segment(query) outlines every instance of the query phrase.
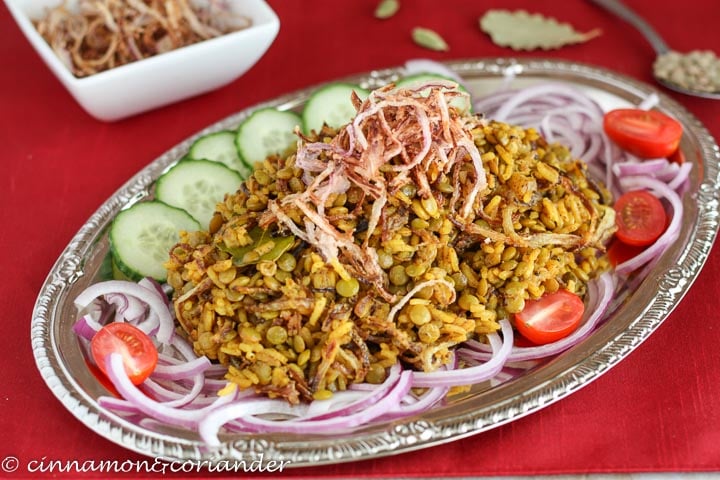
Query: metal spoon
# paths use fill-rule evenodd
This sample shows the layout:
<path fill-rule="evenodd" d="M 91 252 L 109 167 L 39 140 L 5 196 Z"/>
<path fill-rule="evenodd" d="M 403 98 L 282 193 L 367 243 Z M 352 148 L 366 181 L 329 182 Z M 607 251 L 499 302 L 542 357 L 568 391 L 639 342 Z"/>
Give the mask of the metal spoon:
<path fill-rule="evenodd" d="M 589 0 L 592 2 L 615 14 L 632 25 L 641 32 L 656 52 L 659 60 L 668 55 L 671 54 L 671 50 L 665 42 L 655 30 L 641 17 L 625 5 L 620 0 Z M 665 78 L 659 77 L 654 71 L 654 76 L 657 81 L 666 87 L 670 89 L 684 94 L 698 96 L 713 99 L 720 99 L 720 91 L 706 91 L 691 87 L 681 85 Z M 673 52 L 674 56 L 679 54 Z"/>

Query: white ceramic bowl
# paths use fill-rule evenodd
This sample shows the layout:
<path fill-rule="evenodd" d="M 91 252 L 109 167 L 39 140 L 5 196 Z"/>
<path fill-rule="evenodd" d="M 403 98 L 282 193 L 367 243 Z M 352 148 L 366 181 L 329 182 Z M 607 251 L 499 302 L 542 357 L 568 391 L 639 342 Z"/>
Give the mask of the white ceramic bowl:
<path fill-rule="evenodd" d="M 238 78 L 254 65 L 268 49 L 276 37 L 279 30 L 279 19 L 273 10 L 262 0 L 228 0 L 233 11 L 253 18 L 251 27 L 82 78 L 75 77 L 56 55 L 34 27 L 32 21 L 43 17 L 47 8 L 60 4 L 63 0 L 4 0 L 20 28 L 47 65 L 82 107 L 90 114 L 99 120 L 114 121 L 218 88 Z"/>

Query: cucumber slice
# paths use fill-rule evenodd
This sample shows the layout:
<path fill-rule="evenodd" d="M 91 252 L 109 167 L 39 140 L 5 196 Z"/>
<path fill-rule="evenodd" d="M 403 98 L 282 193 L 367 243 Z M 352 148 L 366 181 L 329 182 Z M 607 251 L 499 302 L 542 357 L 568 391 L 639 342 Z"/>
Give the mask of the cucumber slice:
<path fill-rule="evenodd" d="M 418 73 L 420 74 L 411 75 L 397 81 L 395 86 L 398 88 L 410 88 L 439 79 L 457 83 L 454 79 L 435 73 Z M 449 105 L 453 106 L 462 113 L 472 113 L 472 105 L 469 95 L 466 99 L 460 98 L 456 98 L 451 101 Z M 458 84 L 460 90 L 468 94 L 466 88 Z M 423 93 L 424 96 L 429 95 L 429 91 Z"/>
<path fill-rule="evenodd" d="M 256 111 L 240 124 L 235 139 L 235 144 L 242 160 L 248 165 L 253 166 L 256 162 L 260 162 L 273 154 L 283 154 L 294 145 L 297 139 L 293 131 L 297 125 L 302 129 L 302 119 L 297 113 L 289 111 L 281 111 L 274 108 L 265 108 Z"/>
<path fill-rule="evenodd" d="M 130 275 L 125 273 L 118 265 L 118 263 L 115 259 L 112 254 L 110 255 L 111 261 L 111 278 L 115 280 L 134 281 L 138 282 L 141 278 L 136 278 L 139 276 L 135 275 L 130 276 Z M 123 267 L 127 270 L 127 266 Z"/>
<path fill-rule="evenodd" d="M 190 146 L 188 153 L 188 158 L 196 160 L 200 160 L 204 159 L 223 163 L 230 168 L 236 171 L 245 179 L 252 173 L 251 167 L 243 162 L 238 153 L 235 143 L 235 138 L 236 132 L 225 130 L 205 135 L 199 138 Z"/>
<path fill-rule="evenodd" d="M 351 101 L 351 95 L 354 90 L 363 101 L 369 95 L 368 91 L 357 85 L 339 82 L 330 84 L 319 89 L 310 96 L 303 111 L 303 120 L 306 134 L 309 134 L 312 130 L 319 131 L 325 122 L 330 127 L 337 128 L 349 122 L 356 115 L 356 111 Z"/>
<path fill-rule="evenodd" d="M 240 174 L 221 163 L 207 160 L 191 160 L 187 159 L 179 162 L 157 179 L 155 194 L 157 199 L 172 206 L 184 209 L 205 228 L 207 228 L 216 208 L 217 203 L 223 200 L 226 193 L 235 193 L 240 186 L 243 180 Z"/>
<path fill-rule="evenodd" d="M 110 229 L 110 249 L 115 267 L 127 277 L 136 280 L 146 277 L 151 277 L 162 282 L 166 280 L 167 273 L 163 265 L 169 259 L 169 251 L 179 240 L 179 234 L 181 230 L 191 231 L 200 230 L 200 225 L 186 211 L 171 206 L 159 201 L 148 201 L 134 204 L 129 208 L 120 212 L 114 219 Z"/>

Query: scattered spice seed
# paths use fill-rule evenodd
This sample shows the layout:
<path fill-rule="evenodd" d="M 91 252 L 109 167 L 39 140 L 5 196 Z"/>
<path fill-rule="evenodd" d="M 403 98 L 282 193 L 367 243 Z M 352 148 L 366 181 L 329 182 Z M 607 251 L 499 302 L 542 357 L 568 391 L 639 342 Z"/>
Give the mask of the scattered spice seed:
<path fill-rule="evenodd" d="M 374 14 L 376 18 L 383 19 L 387 19 L 395 15 L 398 10 L 400 6 L 399 0 L 381 0 L 377 6 Z"/>
<path fill-rule="evenodd" d="M 448 51 L 449 47 L 446 41 L 436 32 L 430 29 L 419 27 L 415 27 L 412 31 L 412 38 L 415 43 L 427 49 L 438 51 Z"/>
<path fill-rule="evenodd" d="M 720 92 L 720 59 L 711 51 L 702 51 L 696 50 L 685 54 L 673 51 L 659 56 L 653 66 L 655 75 L 659 78 L 683 88 L 689 88 L 700 91 L 709 92 Z"/>

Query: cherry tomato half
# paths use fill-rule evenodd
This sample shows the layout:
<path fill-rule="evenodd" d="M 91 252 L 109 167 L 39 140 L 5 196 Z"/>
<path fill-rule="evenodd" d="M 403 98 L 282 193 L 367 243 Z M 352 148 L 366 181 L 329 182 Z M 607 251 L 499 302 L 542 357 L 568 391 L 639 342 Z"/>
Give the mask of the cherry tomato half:
<path fill-rule="evenodd" d="M 633 258 L 641 253 L 646 249 L 642 246 L 629 245 L 617 239 L 615 239 L 610 246 L 607 251 L 608 258 L 611 264 L 615 267 Z"/>
<path fill-rule="evenodd" d="M 658 158 L 667 157 L 677 150 L 683 131 L 682 125 L 674 119 L 658 111 L 653 110 L 627 109 L 616 109 L 605 114 L 603 124 L 604 129 L 608 136 L 621 148 L 641 158 Z"/>
<path fill-rule="evenodd" d="M 616 222 L 617 230 L 615 234 L 620 241 L 629 245 L 640 246 L 646 246 L 652 244 L 665 230 L 667 223 L 667 215 L 663 206 L 659 199 L 647 191 L 639 190 L 628 192 L 619 197 L 614 206 L 616 213 Z"/>
<path fill-rule="evenodd" d="M 678 148 L 667 158 L 669 162 L 673 163 L 677 163 L 678 165 L 682 165 L 686 160 L 685 154 L 683 152 L 680 148 Z"/>
<path fill-rule="evenodd" d="M 158 361 L 158 353 L 157 349 L 148 335 L 133 325 L 120 322 L 107 324 L 95 334 L 91 342 L 91 352 L 96 364 L 104 374 L 107 374 L 105 363 L 106 357 L 112 353 L 121 353 L 125 370 L 133 384 L 138 385 L 144 381 L 154 370 Z"/>
<path fill-rule="evenodd" d="M 550 343 L 562 339 L 577 329 L 584 311 L 584 304 L 580 297 L 566 290 L 559 290 L 555 292 L 544 295 L 538 299 L 526 301 L 524 309 L 520 312 L 515 314 L 515 327 L 522 336 L 537 345 Z"/>
<path fill-rule="evenodd" d="M 97 365 L 88 359 L 86 359 L 85 363 L 89 370 L 98 382 L 114 396 L 117 398 L 122 398 L 122 397 L 110 380 L 100 369 Z"/>

